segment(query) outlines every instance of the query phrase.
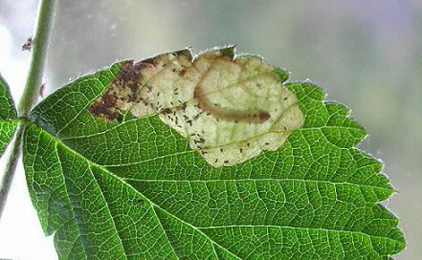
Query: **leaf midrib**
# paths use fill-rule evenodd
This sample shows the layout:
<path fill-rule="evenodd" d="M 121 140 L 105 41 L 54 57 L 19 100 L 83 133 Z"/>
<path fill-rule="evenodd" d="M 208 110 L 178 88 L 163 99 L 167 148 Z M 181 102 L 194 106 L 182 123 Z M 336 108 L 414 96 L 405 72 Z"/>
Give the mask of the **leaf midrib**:
<path fill-rule="evenodd" d="M 200 230 L 194 226 L 180 219 L 159 206 L 153 202 L 145 196 L 140 192 L 135 189 L 118 176 L 111 172 L 105 168 L 85 158 L 80 154 L 69 147 L 62 143 L 60 139 L 56 138 L 41 128 L 35 125 L 38 129 L 48 135 L 56 144 L 56 151 L 58 151 L 57 146 L 60 145 L 68 151 L 81 158 L 89 164 L 99 168 L 120 182 L 124 185 L 126 185 L 131 188 L 132 191 L 140 195 L 144 199 L 150 203 L 155 215 L 161 226 L 163 231 L 167 237 L 166 231 L 162 225 L 161 220 L 157 215 L 154 208 L 155 207 L 160 209 L 171 216 L 201 233 L 204 236 L 212 243 L 215 244 L 237 258 L 242 259 L 217 243 L 210 238 Z M 63 176 L 63 169 L 61 165 L 61 160 L 57 153 L 58 160 L 60 164 L 62 174 Z M 126 251 L 120 236 L 119 239 L 124 250 Z M 174 249 L 169 240 L 168 240 L 171 247 L 174 251 Z M 71 203 L 72 208 L 72 212 L 74 216 L 73 206 Z M 119 235 L 117 227 L 115 232 Z M 77 223 L 78 229 L 82 234 L 78 224 Z M 114 220 L 112 216 L 114 226 L 116 227 Z M 104 200 L 108 207 L 107 200 Z M 126 259 L 128 254 L 125 254 Z M 175 253 L 176 257 L 177 257 L 176 251 Z M 66 190 L 67 193 L 67 187 Z M 85 251 L 85 246 L 84 249 Z M 86 255 L 86 250 L 85 253 Z"/>
<path fill-rule="evenodd" d="M 298 181 L 311 182 L 326 183 L 336 185 L 343 185 L 341 184 L 349 185 L 355 187 L 366 187 L 380 190 L 388 192 L 392 194 L 396 191 L 391 189 L 383 187 L 377 186 L 373 186 L 366 184 L 360 184 L 348 182 L 334 182 L 327 180 L 306 180 L 298 179 L 290 178 L 292 179 L 283 178 L 275 179 L 236 179 L 232 181 L 255 181 L 253 180 L 260 181 L 266 180 L 269 181 Z M 138 165 L 146 163 L 155 161 L 161 159 L 183 155 L 193 153 L 198 151 L 196 150 L 188 150 L 180 152 L 168 154 L 136 162 L 116 164 L 101 164 L 102 167 L 121 167 Z M 178 180 L 151 180 L 147 179 L 143 180 L 137 179 L 133 179 L 131 180 L 140 181 L 180 181 Z M 193 181 L 191 182 L 200 181 L 209 181 L 207 180 L 179 180 L 182 181 Z M 311 129 L 315 130 L 319 130 L 322 128 L 305 128 L 304 130 Z M 74 138 L 60 138 L 60 140 L 68 140 Z M 97 135 L 104 134 L 108 131 L 104 131 L 104 132 Z M 271 133 L 279 133 L 274 131 Z M 220 180 L 213 180 L 216 181 L 222 181 Z M 302 130 L 296 130 L 301 132 Z M 280 132 L 285 132 L 284 130 Z M 89 138 L 88 136 L 85 138 Z"/>
<path fill-rule="evenodd" d="M 56 138 L 48 134 L 56 143 L 55 146 L 55 150 L 58 162 L 60 166 L 61 173 L 63 177 L 64 187 L 66 191 L 66 194 L 70 194 L 68 192 L 65 175 L 64 172 L 60 156 L 58 150 L 58 145 L 60 145 L 66 149 L 67 150 L 73 153 L 87 162 L 90 174 L 93 175 L 93 178 L 98 186 L 99 189 L 101 190 L 92 171 L 91 166 L 92 165 L 96 166 L 96 165 L 85 158 L 81 155 L 77 153 L 76 154 L 73 150 L 66 146 Z M 104 201 L 107 207 L 107 212 L 110 214 L 113 225 L 121 247 L 125 253 L 125 259 L 129 259 L 127 257 L 126 249 L 121 238 L 113 217 L 109 209 L 109 205 L 104 197 L 102 191 L 101 193 L 101 197 Z M 69 196 L 68 195 L 68 199 L 69 199 L 72 212 L 73 218 L 77 218 L 76 217 L 74 210 L 74 206 Z M 79 234 L 82 234 L 80 226 L 80 225 L 77 220 L 76 222 L 76 226 L 78 227 Z M 83 247 L 86 256 L 88 257 L 88 255 L 85 247 Z M 84 239 L 82 235 L 80 239 Z M 108 238 L 111 240 L 112 236 Z M 108 240 L 105 240 L 104 243 Z"/>
<path fill-rule="evenodd" d="M 55 153 L 59 165 L 63 180 L 64 188 L 66 192 L 67 196 L 67 197 L 69 200 L 70 207 L 72 212 L 72 218 L 68 221 L 74 221 L 74 220 L 76 217 L 74 210 L 73 204 L 71 202 L 69 195 L 68 189 L 66 183 L 66 179 L 63 172 L 63 168 L 61 160 L 58 152 L 58 148 L 59 142 L 56 142 L 54 146 Z M 76 220 L 76 228 L 77 226 L 80 239 L 83 239 L 81 229 L 78 222 Z M 84 255 L 88 258 L 87 250 L 86 249 L 83 245 Z M 38 153 L 38 149 L 39 145 L 37 145 L 37 151 Z M 56 141 L 55 138 L 51 138 L 55 141 Z M 75 239 L 75 243 L 77 240 L 78 239 Z M 71 252 L 72 251 L 69 251 L 69 255 Z M 47 213 L 50 214 L 50 212 Z M 72 247 L 74 245 L 73 243 Z"/>
<path fill-rule="evenodd" d="M 285 178 L 278 178 L 270 179 L 266 178 L 258 179 L 221 179 L 199 180 L 201 179 L 191 180 L 182 179 L 180 180 L 158 179 L 148 179 L 126 178 L 122 178 L 122 180 L 126 180 L 138 182 L 175 182 L 180 183 L 184 182 L 195 183 L 195 182 L 200 183 L 224 182 L 272 182 L 270 181 L 277 182 L 300 182 L 319 183 L 335 185 L 345 185 L 359 188 L 364 187 L 380 190 L 392 193 L 396 192 L 388 188 L 373 186 L 366 184 L 358 184 L 347 182 L 334 182 L 322 180 L 310 180 L 290 178 L 291 179 Z"/>

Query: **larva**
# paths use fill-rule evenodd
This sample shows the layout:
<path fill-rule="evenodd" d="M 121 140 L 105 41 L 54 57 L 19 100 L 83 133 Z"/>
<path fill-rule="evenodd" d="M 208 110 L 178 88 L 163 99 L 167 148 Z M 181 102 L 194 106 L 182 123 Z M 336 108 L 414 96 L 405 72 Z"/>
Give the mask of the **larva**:
<path fill-rule="evenodd" d="M 259 124 L 266 122 L 270 118 L 270 114 L 268 112 L 261 110 L 253 110 L 249 109 L 247 110 L 243 110 L 224 108 L 214 104 L 208 100 L 207 96 L 203 92 L 202 88 L 199 83 L 194 90 L 194 97 L 198 102 L 199 106 L 206 112 L 214 116 L 218 119 L 228 121 L 243 122 Z"/>

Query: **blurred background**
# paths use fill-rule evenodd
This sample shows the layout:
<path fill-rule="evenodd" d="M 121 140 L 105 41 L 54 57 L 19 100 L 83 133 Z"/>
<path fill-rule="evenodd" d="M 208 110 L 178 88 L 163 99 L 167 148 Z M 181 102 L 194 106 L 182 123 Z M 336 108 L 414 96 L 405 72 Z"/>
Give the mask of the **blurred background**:
<path fill-rule="evenodd" d="M 289 69 L 294 80 L 312 79 L 329 93 L 328 98 L 345 104 L 353 109 L 352 116 L 366 128 L 371 135 L 360 147 L 385 162 L 385 171 L 399 192 L 384 204 L 401 218 L 401 226 L 408 242 L 408 248 L 395 259 L 422 259 L 422 50 L 422 0 L 359 0 L 347 1 L 327 0 L 263 1 L 229 0 L 210 1 L 202 0 L 122 0 L 118 1 L 98 0 L 75 0 L 70 1 L 58 1 L 52 39 L 49 51 L 45 78 L 47 95 L 70 80 L 110 65 L 117 60 L 130 58 L 141 59 L 162 52 L 180 49 L 190 46 L 197 52 L 216 46 L 237 44 L 239 52 L 258 54 L 264 57 L 268 63 Z M 44 260 L 57 259 L 53 246 L 52 238 L 45 238 L 29 198 L 22 167 L 19 167 L 0 226 L 0 258 L 27 260 Z M 38 4 L 38 0 L 0 0 L 0 71 L 9 83 L 15 100 L 19 99 L 25 83 L 30 53 L 22 51 L 21 47 L 27 39 L 32 36 Z M 4 157 L 0 163 L 4 167 Z"/>

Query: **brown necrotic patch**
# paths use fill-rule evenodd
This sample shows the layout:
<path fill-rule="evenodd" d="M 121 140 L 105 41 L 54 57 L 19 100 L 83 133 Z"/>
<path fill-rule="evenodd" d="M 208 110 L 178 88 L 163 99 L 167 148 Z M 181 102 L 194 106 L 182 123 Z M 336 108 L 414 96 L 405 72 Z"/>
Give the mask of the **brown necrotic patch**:
<path fill-rule="evenodd" d="M 158 56 L 134 63 L 134 61 L 130 61 L 124 62 L 120 73 L 110 86 L 103 96 L 97 99 L 90 108 L 91 113 L 96 116 L 111 121 L 119 119 L 121 111 L 131 110 L 132 114 L 137 117 L 144 116 L 153 112 L 158 112 L 162 110 L 162 104 L 157 99 L 161 93 L 157 92 L 160 87 L 149 85 L 148 81 L 161 71 L 170 69 L 173 73 L 177 72 L 181 76 L 187 71 L 183 68 L 175 67 L 172 63 L 174 59 L 180 56 L 186 57 L 190 61 L 192 57 L 189 50 L 182 50 L 176 52 L 163 54 Z"/>
<path fill-rule="evenodd" d="M 108 91 L 90 107 L 90 110 L 93 115 L 112 121 L 113 120 L 118 119 L 119 115 L 115 108 L 116 104 L 116 98 L 114 94 Z"/>
<path fill-rule="evenodd" d="M 102 97 L 98 98 L 90 108 L 91 113 L 96 116 L 112 121 L 113 120 L 119 119 L 121 110 L 128 110 L 128 104 L 132 102 L 139 102 L 139 98 L 136 94 L 141 86 L 142 76 L 141 71 L 148 66 L 154 66 L 154 59 L 149 59 L 136 63 L 129 61 L 125 62 L 122 66 L 122 70 L 120 74 L 112 83 L 108 90 L 104 93 Z"/>

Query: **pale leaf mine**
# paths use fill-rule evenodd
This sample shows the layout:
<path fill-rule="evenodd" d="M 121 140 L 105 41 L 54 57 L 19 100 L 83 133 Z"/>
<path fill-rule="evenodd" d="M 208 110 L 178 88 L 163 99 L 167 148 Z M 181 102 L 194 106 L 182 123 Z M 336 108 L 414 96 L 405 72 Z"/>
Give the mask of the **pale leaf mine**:
<path fill-rule="evenodd" d="M 128 110 L 136 117 L 143 117 L 158 114 L 162 121 L 188 139 L 191 149 L 197 150 L 211 166 L 218 167 L 239 164 L 257 156 L 264 150 L 273 151 L 281 147 L 291 133 L 303 126 L 304 118 L 294 94 L 285 87 L 273 67 L 263 63 L 259 57 L 247 55 L 234 57 L 234 47 L 225 49 L 210 51 L 193 58 L 189 50 L 163 54 L 137 63 L 130 61 L 123 64 L 123 71 L 101 98 L 97 99 L 91 108 L 92 113 L 109 120 L 117 119 L 120 115 L 119 111 Z"/>

